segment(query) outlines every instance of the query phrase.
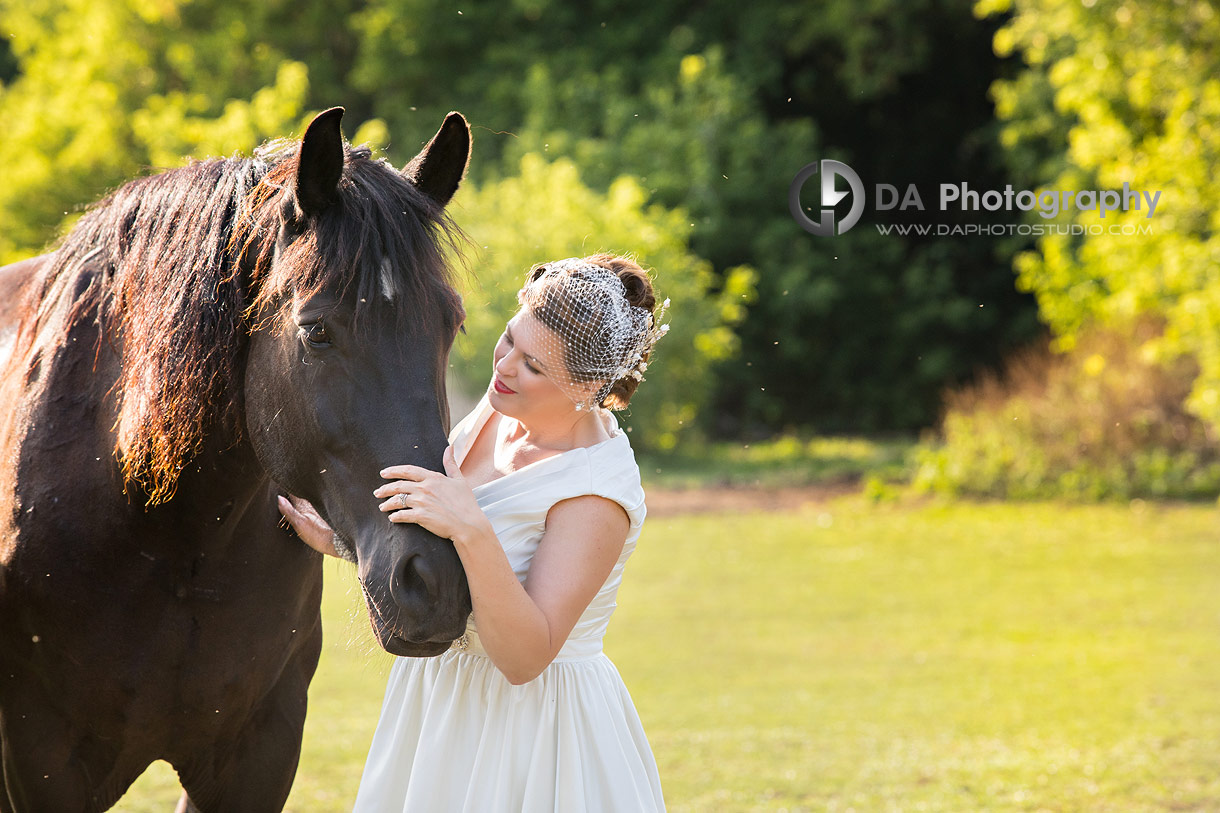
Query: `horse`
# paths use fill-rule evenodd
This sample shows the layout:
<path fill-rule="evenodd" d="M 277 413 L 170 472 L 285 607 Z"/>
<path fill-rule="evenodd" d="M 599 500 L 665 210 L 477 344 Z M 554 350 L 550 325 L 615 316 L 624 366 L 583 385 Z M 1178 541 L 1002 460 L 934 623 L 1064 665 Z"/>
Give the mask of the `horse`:
<path fill-rule="evenodd" d="M 153 760 L 170 762 L 184 787 L 179 811 L 281 811 L 297 770 L 310 681 L 320 656 L 322 557 L 299 540 L 279 515 L 276 499 L 285 492 L 308 499 L 335 530 L 335 548 L 357 568 L 372 628 L 384 650 L 399 656 L 437 656 L 463 633 L 471 607 L 468 585 L 453 545 L 411 524 L 388 523 L 372 495 L 384 466 L 409 462 L 441 471 L 450 420 L 444 385 L 448 354 L 464 317 L 446 250 L 461 250 L 465 238 L 444 209 L 465 175 L 470 153 L 470 126 L 456 111 L 402 171 L 343 140 L 339 107 L 314 117 L 300 141 L 274 140 L 248 158 L 209 159 L 128 182 L 87 211 L 52 252 L 0 270 L 0 523 L 0 812 L 107 810 Z"/>

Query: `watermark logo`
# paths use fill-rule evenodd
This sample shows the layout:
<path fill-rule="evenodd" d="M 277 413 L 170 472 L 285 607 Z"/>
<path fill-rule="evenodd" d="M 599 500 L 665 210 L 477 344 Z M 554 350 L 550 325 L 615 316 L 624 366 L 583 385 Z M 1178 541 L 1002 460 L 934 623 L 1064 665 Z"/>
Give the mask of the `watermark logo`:
<path fill-rule="evenodd" d="M 845 163 L 830 159 L 823 159 L 809 164 L 800 170 L 794 178 L 789 191 L 789 205 L 792 216 L 805 230 L 817 236 L 824 237 L 842 234 L 851 229 L 862 215 L 865 203 L 865 191 L 859 176 Z M 801 205 L 800 194 L 803 186 L 811 176 L 821 173 L 820 192 L 820 216 L 818 221 L 811 220 Z M 845 198 L 849 193 L 852 199 L 850 208 L 846 216 L 836 223 L 834 206 Z M 849 185 L 849 191 L 838 191 L 836 181 L 841 176 Z"/>
<path fill-rule="evenodd" d="M 950 223 L 878 223 L 875 228 L 883 235 L 947 236 L 1002 235 L 1039 236 L 1051 234 L 1086 235 L 1147 235 L 1153 233 L 1151 223 L 1106 221 L 1107 214 L 1141 212 L 1148 221 L 1156 214 L 1163 193 L 1159 190 L 1138 190 L 1125 181 L 1121 189 L 1079 190 L 1017 190 L 1009 183 L 1002 189 L 973 189 L 967 182 L 939 183 L 939 210 L 954 220 Z M 794 177 L 789 190 L 789 212 L 802 228 L 820 238 L 843 234 L 857 224 L 865 207 L 866 192 L 859 175 L 845 163 L 828 158 L 805 165 Z M 878 213 L 913 210 L 926 213 L 923 195 L 915 184 L 908 184 L 902 194 L 895 184 L 879 183 L 874 185 L 873 210 Z M 1017 214 L 1036 210 L 1041 221 L 1008 223 L 966 222 L 949 212 L 980 212 Z M 805 182 L 820 173 L 820 216 L 814 221 L 801 204 L 800 195 Z M 1081 223 L 1047 222 L 1073 211 L 1093 213 L 1101 223 Z M 851 206 L 846 216 L 836 222 L 836 206 L 850 194 Z M 836 182 L 840 178 L 847 182 L 849 190 L 841 190 Z"/>

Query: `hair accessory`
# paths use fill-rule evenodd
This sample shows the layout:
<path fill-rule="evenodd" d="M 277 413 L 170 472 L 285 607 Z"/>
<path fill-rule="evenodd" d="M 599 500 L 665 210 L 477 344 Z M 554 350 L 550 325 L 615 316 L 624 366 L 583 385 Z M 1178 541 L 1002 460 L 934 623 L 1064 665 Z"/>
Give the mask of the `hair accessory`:
<path fill-rule="evenodd" d="M 527 349 L 541 368 L 574 403 L 577 410 L 590 410 L 600 405 L 616 382 L 629 376 L 639 382 L 648 366 L 646 359 L 657 341 L 669 331 L 669 324 L 657 325 L 671 303 L 667 297 L 654 314 L 629 303 L 623 283 L 615 272 L 575 257 L 543 265 L 517 294 L 524 317 L 513 327 L 514 338 L 519 331 L 526 336 Z"/>

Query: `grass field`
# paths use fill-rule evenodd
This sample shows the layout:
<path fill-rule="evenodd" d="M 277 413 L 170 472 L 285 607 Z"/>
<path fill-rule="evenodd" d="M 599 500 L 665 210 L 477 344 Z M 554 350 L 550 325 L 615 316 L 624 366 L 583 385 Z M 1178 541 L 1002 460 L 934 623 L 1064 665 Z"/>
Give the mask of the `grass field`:
<path fill-rule="evenodd" d="M 880 503 L 848 497 L 786 513 L 650 519 L 627 574 L 606 648 L 630 687 L 659 762 L 668 805 L 672 811 L 1220 811 L 1220 516 L 1214 507 L 1193 505 L 1074 506 L 1054 504 Z M 379 708 L 388 659 L 372 645 L 349 567 L 328 564 L 325 605 L 327 645 L 313 689 L 303 757 L 289 811 L 348 811 Z M 117 808 L 126 811 L 170 811 L 178 793 L 170 770 L 158 763 Z"/>

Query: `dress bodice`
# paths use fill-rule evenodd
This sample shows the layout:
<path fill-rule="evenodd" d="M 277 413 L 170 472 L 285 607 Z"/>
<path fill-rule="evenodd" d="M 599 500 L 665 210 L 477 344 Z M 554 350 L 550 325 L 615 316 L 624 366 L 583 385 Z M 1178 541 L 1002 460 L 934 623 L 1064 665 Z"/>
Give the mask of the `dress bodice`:
<path fill-rule="evenodd" d="M 625 545 L 610 575 L 580 618 L 555 660 L 589 657 L 601 652 L 603 637 L 612 614 L 625 563 L 634 550 L 647 511 L 639 470 L 626 434 L 609 411 L 599 411 L 611 437 L 592 446 L 574 448 L 534 462 L 491 481 L 474 487 L 472 492 L 492 525 L 517 578 L 524 583 L 531 561 L 544 532 L 547 513 L 560 500 L 591 494 L 611 499 L 623 507 L 631 523 Z M 459 466 L 494 411 L 485 394 L 476 407 L 452 429 L 449 439 Z M 478 652 L 477 628 L 472 617 L 468 624 L 466 645 Z"/>

